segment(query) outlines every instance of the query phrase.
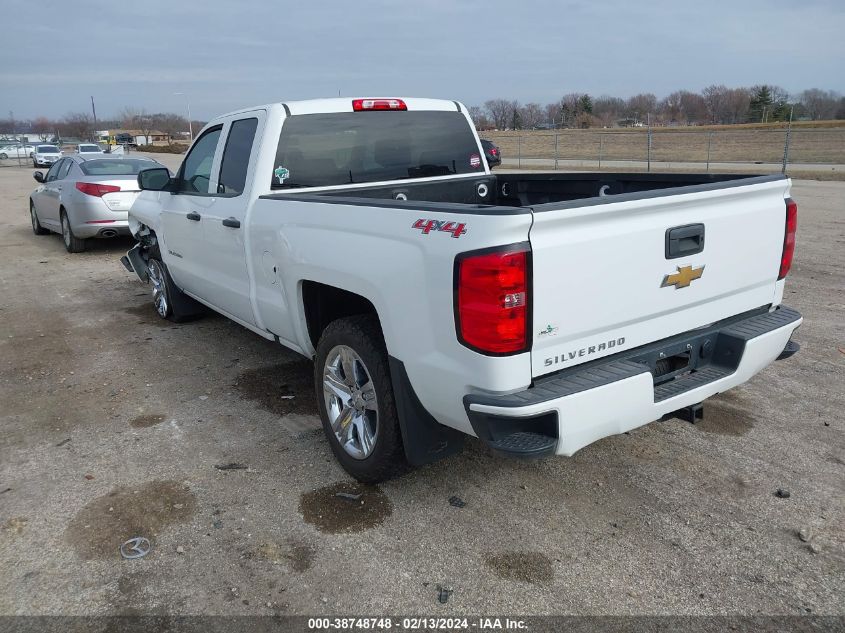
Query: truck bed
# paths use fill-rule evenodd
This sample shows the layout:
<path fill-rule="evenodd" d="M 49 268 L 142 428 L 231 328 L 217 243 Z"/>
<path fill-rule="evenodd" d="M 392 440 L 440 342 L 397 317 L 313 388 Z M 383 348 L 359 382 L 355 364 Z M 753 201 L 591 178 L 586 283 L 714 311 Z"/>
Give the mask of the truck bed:
<path fill-rule="evenodd" d="M 418 182 L 397 181 L 386 185 L 366 187 L 346 187 L 303 194 L 294 189 L 262 196 L 266 198 L 308 199 L 326 202 L 326 198 L 335 198 L 338 203 L 352 203 L 366 201 L 369 205 L 374 200 L 390 200 L 389 206 L 404 206 L 414 202 L 425 202 L 497 207 L 533 207 L 539 205 L 575 201 L 582 207 L 585 201 L 592 200 L 589 204 L 695 192 L 761 183 L 784 179 L 783 175 L 712 174 L 636 173 L 550 173 L 541 172 L 532 174 L 504 173 L 474 178 L 461 177 L 445 180 Z"/>

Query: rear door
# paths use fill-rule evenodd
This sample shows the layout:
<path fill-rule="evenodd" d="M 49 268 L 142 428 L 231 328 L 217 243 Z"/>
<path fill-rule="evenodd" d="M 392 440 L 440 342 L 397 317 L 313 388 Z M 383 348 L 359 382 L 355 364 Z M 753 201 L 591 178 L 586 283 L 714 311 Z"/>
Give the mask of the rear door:
<path fill-rule="evenodd" d="M 777 296 L 776 287 L 785 229 L 785 201 L 790 187 L 787 179 L 763 181 L 755 184 L 725 183 L 717 189 L 710 185 L 686 188 L 692 193 L 672 194 L 671 190 L 626 196 L 616 203 L 609 198 L 537 205 L 530 234 L 533 263 L 533 319 L 532 376 L 538 376 L 678 334 L 772 303 Z"/>

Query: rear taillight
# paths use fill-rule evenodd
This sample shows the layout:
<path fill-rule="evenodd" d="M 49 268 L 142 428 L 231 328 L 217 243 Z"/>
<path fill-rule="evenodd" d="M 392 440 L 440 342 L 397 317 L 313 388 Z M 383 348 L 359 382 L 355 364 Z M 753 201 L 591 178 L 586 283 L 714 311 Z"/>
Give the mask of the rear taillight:
<path fill-rule="evenodd" d="M 494 156 L 498 154 L 498 149 L 494 147 L 490 149 L 490 153 Z"/>
<path fill-rule="evenodd" d="M 407 107 L 404 101 L 400 99 L 388 98 L 380 99 L 356 99 L 352 101 L 353 111 L 388 110 L 397 110 L 406 111 Z"/>
<path fill-rule="evenodd" d="M 527 245 L 520 244 L 491 252 L 468 253 L 458 257 L 455 264 L 456 302 L 456 323 L 459 340 L 471 349 L 488 355 L 503 355 L 519 353 L 527 350 L 529 343 L 529 295 L 528 280 L 530 261 L 530 253 Z"/>
<path fill-rule="evenodd" d="M 786 212 L 785 233 L 779 274 L 778 280 L 785 278 L 790 270 L 794 254 L 797 224 L 797 203 L 789 197 L 786 201 Z"/>
<path fill-rule="evenodd" d="M 119 186 L 94 183 L 80 182 L 76 182 L 76 188 L 84 194 L 97 197 L 102 197 L 104 194 L 122 191 Z"/>

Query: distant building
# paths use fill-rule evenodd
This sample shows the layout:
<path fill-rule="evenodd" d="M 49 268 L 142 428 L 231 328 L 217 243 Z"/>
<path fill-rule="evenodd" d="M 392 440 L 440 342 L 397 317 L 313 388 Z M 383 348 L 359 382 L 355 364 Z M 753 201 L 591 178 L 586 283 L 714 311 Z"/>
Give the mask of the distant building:
<path fill-rule="evenodd" d="M 98 139 L 104 142 L 117 143 L 115 139 L 119 136 L 125 138 L 127 134 L 132 140 L 129 144 L 140 145 L 147 145 L 166 144 L 170 142 L 170 135 L 155 129 L 145 133 L 144 131 L 135 129 L 113 129 L 111 130 L 101 130 L 96 132 Z"/>

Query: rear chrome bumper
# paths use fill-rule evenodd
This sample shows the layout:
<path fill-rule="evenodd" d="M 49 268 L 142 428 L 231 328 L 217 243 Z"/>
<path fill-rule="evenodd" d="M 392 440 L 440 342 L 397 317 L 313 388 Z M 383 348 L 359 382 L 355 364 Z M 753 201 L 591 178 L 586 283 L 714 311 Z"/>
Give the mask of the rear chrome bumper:
<path fill-rule="evenodd" d="M 794 354 L 795 345 L 789 345 L 791 335 L 802 322 L 801 314 L 787 307 L 780 306 L 770 311 L 764 308 L 696 330 L 537 379 L 533 386 L 521 392 L 501 396 L 476 394 L 464 396 L 464 405 L 476 435 L 495 449 L 510 455 L 530 457 L 554 454 L 570 456 L 583 447 L 602 438 L 628 431 L 700 402 L 709 397 L 743 383 L 776 359 Z"/>

